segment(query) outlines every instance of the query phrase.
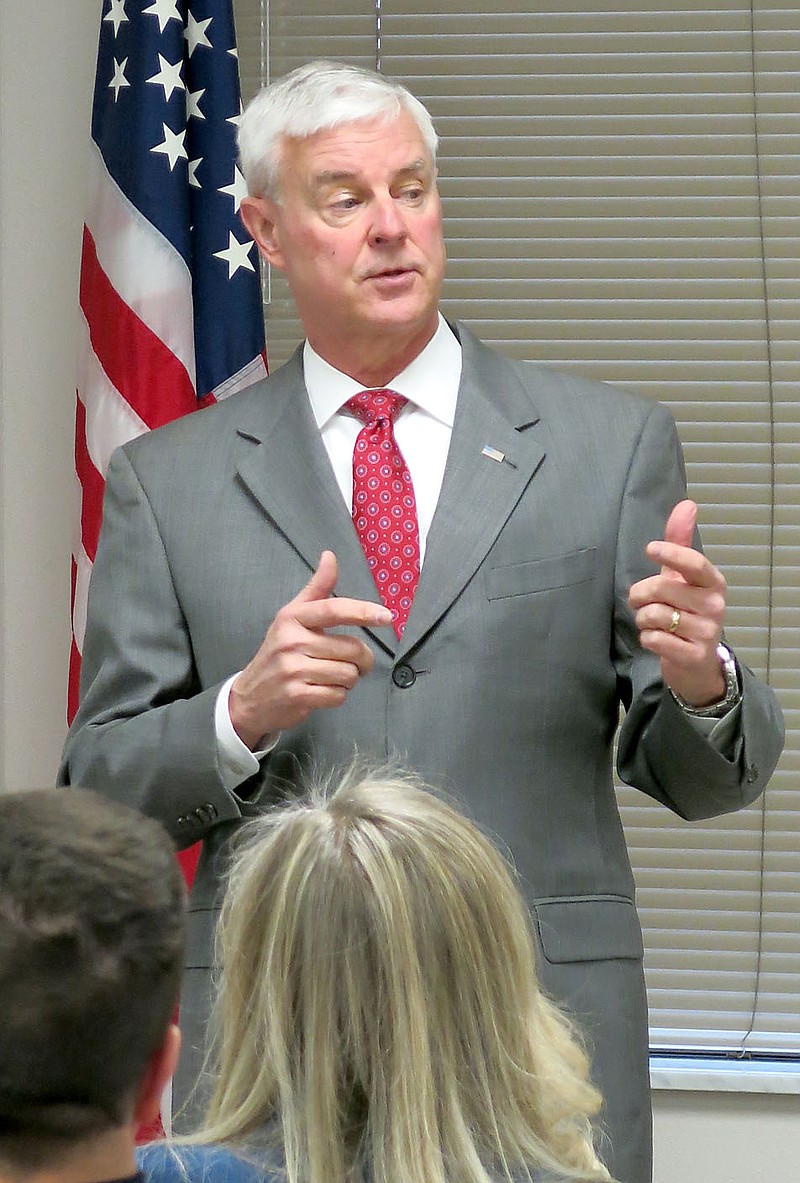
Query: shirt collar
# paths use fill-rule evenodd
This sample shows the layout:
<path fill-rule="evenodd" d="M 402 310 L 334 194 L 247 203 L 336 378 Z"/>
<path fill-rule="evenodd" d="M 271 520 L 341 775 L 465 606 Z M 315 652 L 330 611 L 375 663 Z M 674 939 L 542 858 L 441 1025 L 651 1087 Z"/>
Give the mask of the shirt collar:
<path fill-rule="evenodd" d="M 419 355 L 389 383 L 390 388 L 451 429 L 454 421 L 462 361 L 461 345 L 440 313 L 436 333 Z M 303 355 L 304 378 L 315 420 L 321 430 L 352 395 L 364 389 L 363 385 L 330 365 L 305 341 Z"/>

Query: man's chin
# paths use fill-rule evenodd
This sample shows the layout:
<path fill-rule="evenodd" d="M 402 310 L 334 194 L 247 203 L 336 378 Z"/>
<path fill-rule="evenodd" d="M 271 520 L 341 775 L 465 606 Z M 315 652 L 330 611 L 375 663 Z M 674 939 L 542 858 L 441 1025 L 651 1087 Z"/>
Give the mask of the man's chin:
<path fill-rule="evenodd" d="M 407 333 L 414 334 L 432 325 L 434 329 L 438 321 L 438 305 L 427 302 L 423 305 L 418 298 L 409 299 L 406 293 L 389 295 L 377 301 L 372 301 L 365 311 L 365 322 L 373 331 L 400 334 Z"/>

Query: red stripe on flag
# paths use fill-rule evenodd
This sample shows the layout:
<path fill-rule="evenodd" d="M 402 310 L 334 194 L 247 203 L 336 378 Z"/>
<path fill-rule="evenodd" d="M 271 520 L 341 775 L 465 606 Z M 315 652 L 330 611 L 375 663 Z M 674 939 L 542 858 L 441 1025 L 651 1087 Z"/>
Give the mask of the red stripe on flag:
<path fill-rule="evenodd" d="M 73 631 L 69 660 L 69 668 L 67 698 L 67 721 L 70 726 L 77 711 L 79 703 L 79 686 L 81 659 L 75 640 Z M 71 564 L 71 608 L 74 614 L 77 577 L 77 565 L 73 557 Z"/>
<path fill-rule="evenodd" d="M 75 442 L 75 458 L 76 472 L 82 489 L 81 506 L 81 538 L 83 547 L 90 560 L 94 563 L 102 516 L 102 504 L 105 486 L 104 480 L 92 461 L 88 451 L 86 436 L 86 410 L 79 396 L 76 403 Z"/>
<path fill-rule="evenodd" d="M 202 842 L 198 842 L 193 845 L 178 852 L 177 857 L 182 870 L 187 887 L 190 891 L 194 880 L 197 865 L 202 846 Z"/>
<path fill-rule="evenodd" d="M 79 707 L 80 697 L 80 680 L 81 658 L 73 637 L 71 644 L 69 662 L 69 676 L 67 700 L 67 724 L 71 725 Z"/>
<path fill-rule="evenodd" d="M 165 1135 L 164 1127 L 159 1117 L 156 1121 L 148 1125 L 139 1126 L 136 1131 L 135 1138 L 136 1145 L 142 1145 L 163 1139 Z M 177 1015 L 172 1020 L 176 1021 Z"/>
<path fill-rule="evenodd" d="M 184 365 L 119 296 L 100 265 L 91 232 L 84 226 L 80 287 L 80 303 L 88 324 L 92 347 L 109 380 L 150 429 L 158 427 L 196 409 L 197 403 L 194 388 Z"/>

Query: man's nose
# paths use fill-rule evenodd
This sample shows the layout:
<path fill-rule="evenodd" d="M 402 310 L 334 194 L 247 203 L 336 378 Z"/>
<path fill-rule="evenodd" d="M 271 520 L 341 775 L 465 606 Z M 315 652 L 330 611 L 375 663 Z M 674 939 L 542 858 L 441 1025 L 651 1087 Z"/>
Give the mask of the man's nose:
<path fill-rule="evenodd" d="M 394 198 L 389 194 L 376 196 L 373 207 L 373 216 L 370 231 L 370 241 L 375 245 L 402 241 L 406 235 L 407 231 L 405 220 L 402 212 Z"/>

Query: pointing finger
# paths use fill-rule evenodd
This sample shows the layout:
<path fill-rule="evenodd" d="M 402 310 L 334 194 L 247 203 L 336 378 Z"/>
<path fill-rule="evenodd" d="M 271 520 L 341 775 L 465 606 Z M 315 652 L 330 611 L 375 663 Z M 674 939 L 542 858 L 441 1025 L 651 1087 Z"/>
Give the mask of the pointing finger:
<path fill-rule="evenodd" d="M 299 605 L 294 612 L 295 618 L 302 626 L 315 631 L 344 626 L 381 626 L 391 624 L 392 618 L 391 611 L 381 604 L 342 597 L 321 599 Z"/>
<path fill-rule="evenodd" d="M 641 581 L 631 587 L 631 601 L 637 600 L 640 605 L 649 601 L 665 602 L 682 609 L 692 607 L 673 584 L 679 580 L 691 588 L 709 589 L 722 593 L 726 591 L 726 582 L 722 573 L 699 551 L 665 542 L 652 542 L 646 550 L 650 558 L 661 564 L 661 573 Z"/>

